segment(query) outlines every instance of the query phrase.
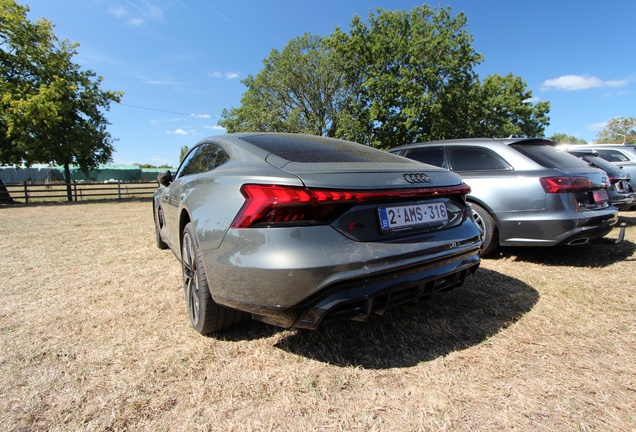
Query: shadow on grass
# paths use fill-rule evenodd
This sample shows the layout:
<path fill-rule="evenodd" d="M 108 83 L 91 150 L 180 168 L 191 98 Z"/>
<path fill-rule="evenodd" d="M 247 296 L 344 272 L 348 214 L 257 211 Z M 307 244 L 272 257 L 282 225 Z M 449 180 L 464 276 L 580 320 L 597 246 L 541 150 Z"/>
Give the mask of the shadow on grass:
<path fill-rule="evenodd" d="M 621 223 L 625 223 L 627 227 L 629 227 L 636 226 L 636 210 L 629 210 L 631 211 L 624 212 L 620 212 L 619 215 L 619 222 Z"/>
<path fill-rule="evenodd" d="M 304 330 L 284 330 L 254 322 L 223 336 L 223 340 L 241 340 L 266 337 L 285 332 L 290 333 L 275 345 L 282 350 L 319 361 L 341 366 L 360 366 L 370 369 L 408 367 L 486 342 L 488 338 L 516 322 L 538 302 L 539 294 L 535 289 L 518 280 L 491 270 L 481 268 L 463 286 L 452 291 L 435 294 L 430 301 L 388 309 L 384 316 L 375 315 L 365 322 L 350 321 L 323 325 L 314 331 Z"/>
<path fill-rule="evenodd" d="M 618 245 L 605 242 L 598 242 L 577 246 L 539 247 L 499 247 L 493 254 L 486 256 L 485 260 L 509 259 L 513 261 L 519 261 L 550 266 L 560 266 L 590 268 L 600 268 L 609 266 L 621 261 L 632 260 L 636 249 L 636 245 L 630 241 L 625 240 Z M 611 239 L 603 239 L 608 241 Z"/>

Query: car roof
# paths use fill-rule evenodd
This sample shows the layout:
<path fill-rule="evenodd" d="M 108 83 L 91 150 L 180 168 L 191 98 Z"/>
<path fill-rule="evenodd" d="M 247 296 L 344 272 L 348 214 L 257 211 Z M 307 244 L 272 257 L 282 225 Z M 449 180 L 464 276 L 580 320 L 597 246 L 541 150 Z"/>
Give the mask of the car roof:
<path fill-rule="evenodd" d="M 420 142 L 397 147 L 390 149 L 390 151 L 399 150 L 410 148 L 439 145 L 455 145 L 453 144 L 463 145 L 468 144 L 473 145 L 482 144 L 480 145 L 502 144 L 507 146 L 513 144 L 529 145 L 544 144 L 556 146 L 556 141 L 549 140 L 545 138 L 539 138 L 536 137 L 532 138 L 473 138 L 455 139 L 424 142 Z"/>
<path fill-rule="evenodd" d="M 601 143 L 579 144 L 567 144 L 559 144 L 560 147 L 573 148 L 580 149 L 591 148 L 595 148 L 624 149 L 636 149 L 636 145 L 626 144 L 605 144 Z"/>

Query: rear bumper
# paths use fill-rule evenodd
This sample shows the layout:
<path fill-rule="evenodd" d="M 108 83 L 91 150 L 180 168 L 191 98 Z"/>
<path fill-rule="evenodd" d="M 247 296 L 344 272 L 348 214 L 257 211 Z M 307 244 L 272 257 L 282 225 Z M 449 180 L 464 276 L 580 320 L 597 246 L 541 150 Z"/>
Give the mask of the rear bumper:
<path fill-rule="evenodd" d="M 435 291 L 459 286 L 479 265 L 479 253 L 482 244 L 480 230 L 469 220 L 451 229 L 429 232 L 407 239 L 389 239 L 384 242 L 354 242 L 329 226 L 304 227 L 291 229 L 259 229 L 229 230 L 219 250 L 201 251 L 212 297 L 218 304 L 250 313 L 257 319 L 283 327 L 316 328 L 323 320 L 360 319 L 373 312 L 381 313 L 387 307 L 409 301 L 415 301 Z"/>
<path fill-rule="evenodd" d="M 617 209 L 612 207 L 592 212 L 577 213 L 578 218 L 566 219 L 561 219 L 547 212 L 543 215 L 527 214 L 522 217 L 518 214 L 499 222 L 500 234 L 500 244 L 504 246 L 550 246 L 574 244 L 579 244 L 602 237 L 608 234 L 618 222 Z"/>
<path fill-rule="evenodd" d="M 322 323 L 350 320 L 365 321 L 372 314 L 382 315 L 387 308 L 410 302 L 415 303 L 428 297 L 438 291 L 449 290 L 461 286 L 467 277 L 471 276 L 479 266 L 479 247 L 475 247 L 445 257 L 390 271 L 377 274 L 372 274 L 328 286 L 298 305 L 290 306 L 271 306 L 248 304 L 225 300 L 224 305 L 236 309 L 252 313 L 254 318 L 263 322 L 287 328 L 292 327 L 310 329 L 315 329 Z"/>
<path fill-rule="evenodd" d="M 610 198 L 613 206 L 620 210 L 626 210 L 631 208 L 634 203 L 634 198 L 632 193 L 625 194 L 621 194 L 617 192 L 610 194 Z"/>

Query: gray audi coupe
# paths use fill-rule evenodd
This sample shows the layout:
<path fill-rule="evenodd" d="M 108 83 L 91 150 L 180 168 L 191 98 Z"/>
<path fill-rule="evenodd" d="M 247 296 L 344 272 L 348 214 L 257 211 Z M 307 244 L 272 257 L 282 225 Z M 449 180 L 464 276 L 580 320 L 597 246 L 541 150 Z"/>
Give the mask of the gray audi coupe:
<path fill-rule="evenodd" d="M 458 176 L 445 169 L 419 163 L 356 143 L 310 135 L 266 133 L 242 133 L 209 137 L 199 142 L 187 155 L 174 175 L 168 171 L 157 176 L 160 186 L 154 194 L 153 205 L 157 246 L 163 249 L 169 248 L 182 263 L 183 283 L 191 325 L 202 334 L 220 331 L 251 318 L 282 327 L 314 329 L 323 323 L 350 319 L 364 322 L 372 313 L 381 314 L 389 307 L 428 298 L 435 292 L 459 287 L 479 266 L 482 239 L 465 198 L 470 189 Z"/>

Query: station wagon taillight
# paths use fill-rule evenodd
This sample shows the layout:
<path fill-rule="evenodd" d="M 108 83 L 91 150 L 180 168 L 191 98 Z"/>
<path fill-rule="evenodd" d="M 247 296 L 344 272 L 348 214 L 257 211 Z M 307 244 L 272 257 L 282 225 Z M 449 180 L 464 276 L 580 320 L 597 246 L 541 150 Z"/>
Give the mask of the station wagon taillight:
<path fill-rule="evenodd" d="M 621 175 L 616 176 L 612 175 L 609 175 L 609 180 L 611 184 L 615 184 L 620 182 L 622 180 L 629 180 L 631 176 L 624 174 Z"/>
<path fill-rule="evenodd" d="M 566 176 L 562 177 L 543 177 L 539 179 L 546 193 L 566 193 L 587 190 L 591 190 L 591 182 L 589 178 L 583 177 L 573 177 Z"/>
<path fill-rule="evenodd" d="M 406 199 L 413 200 L 424 199 L 434 196 L 439 196 L 459 194 L 463 197 L 470 192 L 470 187 L 463 183 L 459 185 L 435 188 L 401 189 L 362 191 L 352 191 L 317 189 L 309 189 L 304 187 L 248 184 L 242 186 L 241 191 L 246 201 L 233 223 L 232 228 L 314 225 L 325 224 L 334 216 L 352 206 L 364 202 L 376 200 Z"/>

